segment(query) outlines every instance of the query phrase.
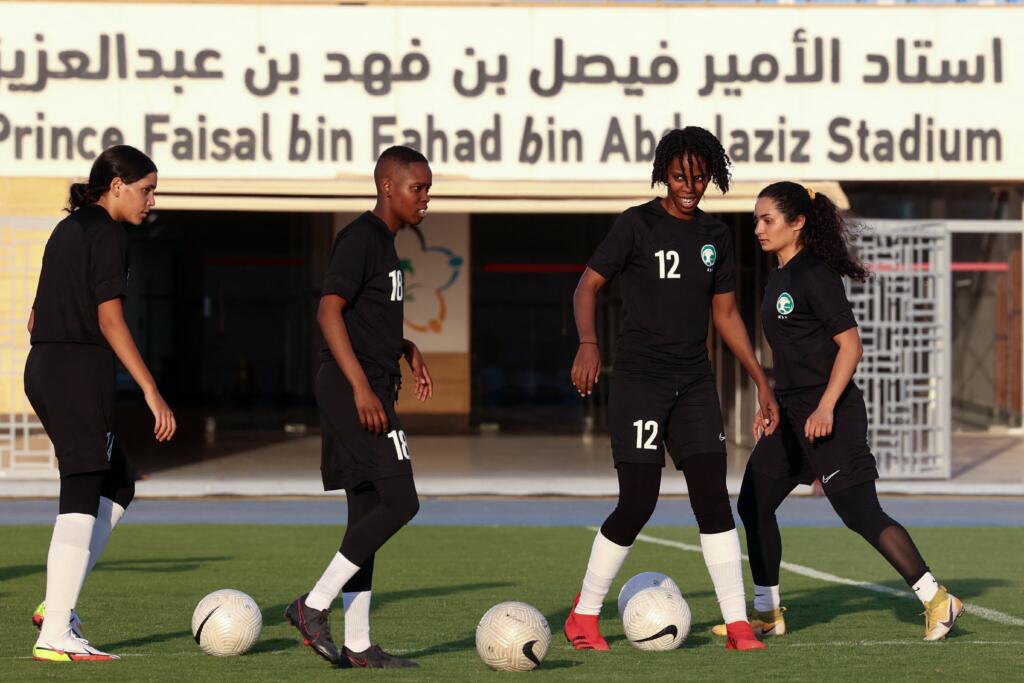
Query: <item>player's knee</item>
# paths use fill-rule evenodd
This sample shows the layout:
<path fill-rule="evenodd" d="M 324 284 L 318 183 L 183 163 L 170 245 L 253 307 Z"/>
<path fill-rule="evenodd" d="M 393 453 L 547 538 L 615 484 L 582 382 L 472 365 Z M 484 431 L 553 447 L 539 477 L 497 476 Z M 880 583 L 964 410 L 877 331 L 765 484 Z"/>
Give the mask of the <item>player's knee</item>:
<path fill-rule="evenodd" d="M 756 496 L 751 494 L 747 489 L 742 490 L 737 501 L 737 512 L 742 521 L 743 525 L 748 528 L 755 528 L 759 526 L 762 515 L 757 504 Z"/>
<path fill-rule="evenodd" d="M 394 509 L 400 522 L 403 526 L 409 523 L 417 514 L 420 508 L 420 503 L 417 496 L 413 494 L 402 499 Z"/>
<path fill-rule="evenodd" d="M 657 502 L 657 496 L 649 497 L 631 497 L 625 500 L 621 499 L 615 509 L 606 521 L 601 530 L 603 535 L 614 543 L 626 547 L 632 545 L 636 538 L 653 515 Z"/>
<path fill-rule="evenodd" d="M 123 482 L 116 492 L 112 500 L 126 510 L 134 499 L 136 490 L 136 485 L 134 480 L 129 480 L 124 482 Z"/>
<path fill-rule="evenodd" d="M 695 511 L 695 515 L 700 534 L 712 534 L 721 533 L 735 529 L 735 523 L 727 500 L 724 508 L 720 507 L 713 509 L 704 510 L 700 512 Z"/>
<path fill-rule="evenodd" d="M 722 533 L 736 528 L 727 491 L 723 490 L 715 495 L 707 495 L 699 493 L 691 492 L 691 505 L 700 533 L 707 534 Z"/>

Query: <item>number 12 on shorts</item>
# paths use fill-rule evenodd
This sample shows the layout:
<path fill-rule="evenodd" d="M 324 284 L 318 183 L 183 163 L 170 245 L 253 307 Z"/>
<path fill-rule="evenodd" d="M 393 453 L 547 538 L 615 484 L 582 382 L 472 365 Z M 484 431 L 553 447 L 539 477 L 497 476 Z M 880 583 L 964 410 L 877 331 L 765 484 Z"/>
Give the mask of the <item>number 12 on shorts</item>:
<path fill-rule="evenodd" d="M 410 458 L 405 430 L 392 430 L 386 435 L 391 438 L 395 447 L 398 460 L 410 460 Z"/>
<path fill-rule="evenodd" d="M 658 433 L 658 422 L 651 420 L 637 420 L 632 424 L 636 429 L 636 449 L 657 450 L 656 440 Z M 649 433 L 645 442 L 644 438 L 645 432 Z"/>

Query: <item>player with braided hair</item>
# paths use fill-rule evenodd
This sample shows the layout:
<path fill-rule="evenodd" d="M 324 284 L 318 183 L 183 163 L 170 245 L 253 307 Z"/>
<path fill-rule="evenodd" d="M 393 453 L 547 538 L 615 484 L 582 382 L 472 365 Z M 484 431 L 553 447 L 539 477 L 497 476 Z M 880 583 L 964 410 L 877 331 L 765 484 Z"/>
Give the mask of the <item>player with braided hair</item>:
<path fill-rule="evenodd" d="M 598 628 L 598 617 L 604 598 L 635 540 L 653 512 L 658 499 L 666 446 L 677 469 L 684 473 L 704 555 L 727 626 L 729 649 L 761 649 L 746 618 L 740 547 L 726 487 L 726 438 L 715 382 L 707 352 L 708 318 L 758 386 L 760 420 L 772 431 L 779 411 L 766 377 L 755 356 L 735 301 L 732 245 L 728 227 L 697 208 L 710 182 L 725 193 L 729 185 L 729 160 L 718 140 L 704 128 L 690 127 L 666 133 L 656 149 L 651 185 L 666 185 L 666 195 L 624 211 L 590 261 L 573 296 L 580 345 L 572 369 L 572 382 L 582 396 L 590 395 L 602 369 L 595 326 L 596 292 L 613 276 L 620 275 L 624 312 L 609 400 L 609 429 L 619 484 L 619 501 L 595 538 L 581 590 L 565 625 L 566 638 L 578 649 L 609 650 Z"/>

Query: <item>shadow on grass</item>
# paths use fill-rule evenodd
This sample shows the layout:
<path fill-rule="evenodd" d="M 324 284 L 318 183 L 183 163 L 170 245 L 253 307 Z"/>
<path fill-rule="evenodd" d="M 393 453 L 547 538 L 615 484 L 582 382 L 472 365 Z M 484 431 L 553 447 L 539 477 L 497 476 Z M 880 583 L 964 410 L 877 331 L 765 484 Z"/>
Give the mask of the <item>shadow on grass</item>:
<path fill-rule="evenodd" d="M 891 610 L 896 619 L 909 624 L 923 624 L 922 607 L 916 599 L 883 594 L 853 586 L 832 586 L 794 591 L 783 601 L 788 609 L 786 617 L 787 631 L 793 631 L 816 624 L 829 623 L 838 616 L 858 612 Z M 1004 579 L 986 578 L 959 578 L 949 586 L 951 592 L 966 602 L 970 602 L 990 588 L 1007 586 L 1010 582 Z M 910 589 L 900 581 L 888 581 L 879 585 L 909 593 Z M 959 631 L 962 622 L 958 621 L 956 626 Z"/>
<path fill-rule="evenodd" d="M 184 629 L 182 630 L 170 631 L 162 633 L 155 633 L 142 637 L 109 643 L 105 643 L 99 647 L 105 650 L 112 651 L 160 643 L 180 638 L 186 638 L 191 641 L 193 640 L 192 634 L 190 629 Z"/>
<path fill-rule="evenodd" d="M 250 654 L 255 653 L 273 653 L 292 649 L 296 649 L 302 646 L 301 640 L 293 639 L 276 638 L 258 641 L 249 652 Z"/>
<path fill-rule="evenodd" d="M 464 584 L 433 586 L 406 590 L 378 593 L 374 592 L 372 600 L 372 609 L 378 609 L 382 606 L 391 603 L 411 599 L 440 597 L 452 594 L 507 587 L 515 584 L 508 582 L 478 582 Z M 264 626 L 270 626 L 285 623 L 284 611 L 291 602 L 272 605 L 261 609 Z M 335 601 L 335 607 L 332 611 L 332 616 L 336 615 L 339 624 L 342 623 L 341 599 Z"/>
<path fill-rule="evenodd" d="M 214 557 L 164 558 L 145 558 L 108 561 L 100 561 L 95 568 L 99 571 L 114 571 L 152 573 L 176 573 L 192 571 L 199 568 L 205 563 L 229 561 L 235 558 L 227 556 L 212 556 Z M 27 564 L 25 565 L 0 566 L 0 582 L 17 579 L 38 574 L 45 574 L 46 564 Z"/>

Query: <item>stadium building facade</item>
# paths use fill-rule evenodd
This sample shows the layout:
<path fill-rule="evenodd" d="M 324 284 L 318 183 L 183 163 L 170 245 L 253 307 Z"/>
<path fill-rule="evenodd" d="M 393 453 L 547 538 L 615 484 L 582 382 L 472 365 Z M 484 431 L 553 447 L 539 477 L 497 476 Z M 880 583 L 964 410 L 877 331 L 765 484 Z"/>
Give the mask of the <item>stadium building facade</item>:
<path fill-rule="evenodd" d="M 663 130 L 697 124 L 717 133 L 734 162 L 734 185 L 726 196 L 710 192 L 702 205 L 734 229 L 739 304 L 766 368 L 772 363 L 758 320 L 760 294 L 771 265 L 753 241 L 750 216 L 758 189 L 781 178 L 804 182 L 865 219 L 870 234 L 897 237 L 862 244 L 888 272 L 907 276 L 852 292 L 867 323 L 865 383 L 877 380 L 880 394 L 909 387 L 905 401 L 892 402 L 893 453 L 908 448 L 900 424 L 949 431 L 1021 428 L 1021 245 L 1024 192 L 1024 125 L 1012 104 L 1024 94 L 1024 23 L 1015 5 L 711 3 L 372 3 L 351 5 L 307 0 L 301 3 L 0 3 L 0 476 L 52 468 L 49 450 L 22 394 L 21 375 L 29 344 L 25 329 L 43 247 L 74 182 L 106 145 L 126 142 L 147 151 L 161 168 L 157 216 L 131 235 L 129 320 L 142 351 L 191 434 L 235 427 L 276 429 L 316 423 L 312 385 L 320 339 L 314 315 L 327 254 L 336 232 L 373 203 L 372 163 L 391 144 L 412 144 L 430 157 L 435 176 L 429 216 L 419 230 L 402 232 L 397 243 L 407 273 L 406 328 L 427 355 L 436 383 L 436 399 L 421 406 L 404 393 L 399 407 L 410 426 L 453 434 L 481 429 L 574 433 L 604 428 L 604 388 L 582 404 L 568 380 L 577 343 L 570 296 L 586 261 L 622 209 L 651 198 L 650 161 Z M 754 390 L 728 350 L 712 335 L 709 348 L 732 437 L 745 444 Z M 612 372 L 620 303 L 614 286 L 602 297 L 599 319 L 607 372 Z M 908 474 L 943 476 L 927 467 Z"/>

